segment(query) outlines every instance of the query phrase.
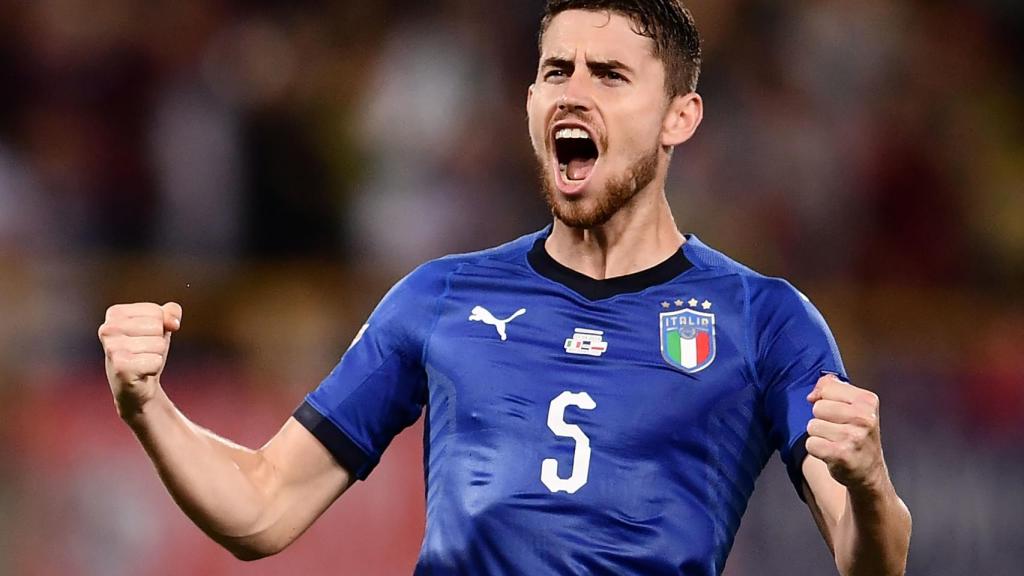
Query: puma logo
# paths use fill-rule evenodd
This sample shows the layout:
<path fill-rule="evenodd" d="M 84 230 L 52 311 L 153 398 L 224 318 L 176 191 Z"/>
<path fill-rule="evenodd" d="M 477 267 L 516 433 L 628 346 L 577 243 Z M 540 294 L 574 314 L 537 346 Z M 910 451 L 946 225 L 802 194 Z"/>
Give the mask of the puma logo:
<path fill-rule="evenodd" d="M 521 308 L 507 318 L 502 320 L 497 318 L 488 310 L 481 306 L 475 306 L 472 310 L 471 314 L 468 319 L 470 321 L 478 321 L 488 325 L 494 326 L 501 340 L 506 342 L 507 338 L 506 328 L 507 324 L 516 318 L 526 313 L 526 308 Z"/>

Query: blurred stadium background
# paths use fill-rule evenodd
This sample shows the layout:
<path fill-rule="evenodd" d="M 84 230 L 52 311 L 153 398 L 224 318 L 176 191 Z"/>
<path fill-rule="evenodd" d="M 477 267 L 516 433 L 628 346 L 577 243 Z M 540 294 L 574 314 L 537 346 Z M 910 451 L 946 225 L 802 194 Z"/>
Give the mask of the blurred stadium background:
<path fill-rule="evenodd" d="M 541 2 L 407 1 L 6 0 L 0 3 L 0 564 L 0 574 L 101 576 L 329 574 L 410 574 L 418 549 L 423 516 L 420 427 L 401 436 L 369 482 L 356 486 L 289 552 L 254 565 L 241 564 L 208 542 L 177 510 L 111 406 L 95 331 L 109 303 L 177 299 L 186 312 L 164 381 L 173 399 L 201 424 L 250 446 L 263 443 L 332 366 L 380 295 L 418 262 L 446 253 L 482 248 L 539 228 L 549 220 L 537 195 L 522 106 L 536 61 L 534 38 Z M 915 516 L 910 575 L 1017 575 L 1024 564 L 1024 50 L 1024 4 L 1014 0 L 850 0 L 782 1 L 690 0 L 707 43 L 702 87 L 708 113 L 698 137 L 679 152 L 668 190 L 681 227 L 765 273 L 786 276 L 813 298 L 831 322 L 855 383 L 878 390 L 883 400 L 883 434 L 893 477 Z M 775 458 L 761 480 L 728 565 L 727 576 L 833 573 L 826 549 Z"/>

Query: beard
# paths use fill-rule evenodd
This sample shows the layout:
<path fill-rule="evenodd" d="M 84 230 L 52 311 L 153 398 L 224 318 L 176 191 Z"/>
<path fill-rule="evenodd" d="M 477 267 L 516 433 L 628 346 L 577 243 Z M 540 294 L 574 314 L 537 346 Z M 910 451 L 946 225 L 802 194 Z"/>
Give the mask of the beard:
<path fill-rule="evenodd" d="M 603 191 L 599 191 L 588 198 L 564 199 L 560 197 L 549 168 L 548 161 L 538 155 L 539 173 L 543 197 L 554 216 L 570 228 L 592 228 L 606 224 L 612 217 L 633 200 L 637 193 L 653 181 L 657 174 L 659 146 L 655 145 L 651 150 L 642 154 L 620 175 L 609 179 Z"/>

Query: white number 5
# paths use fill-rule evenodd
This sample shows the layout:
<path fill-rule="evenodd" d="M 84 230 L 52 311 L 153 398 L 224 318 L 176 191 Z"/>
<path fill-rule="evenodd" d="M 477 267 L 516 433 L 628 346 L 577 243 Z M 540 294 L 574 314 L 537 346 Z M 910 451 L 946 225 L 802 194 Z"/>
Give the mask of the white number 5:
<path fill-rule="evenodd" d="M 567 406 L 573 406 L 586 410 L 596 409 L 596 403 L 586 392 L 574 393 L 565 391 L 551 401 L 548 416 L 548 426 L 557 436 L 571 438 L 576 442 L 571 473 L 568 478 L 560 478 L 557 473 L 558 461 L 549 457 L 542 462 L 541 481 L 553 494 L 562 491 L 572 494 L 579 490 L 588 480 L 591 451 L 589 439 L 579 427 L 565 422 L 564 415 Z"/>

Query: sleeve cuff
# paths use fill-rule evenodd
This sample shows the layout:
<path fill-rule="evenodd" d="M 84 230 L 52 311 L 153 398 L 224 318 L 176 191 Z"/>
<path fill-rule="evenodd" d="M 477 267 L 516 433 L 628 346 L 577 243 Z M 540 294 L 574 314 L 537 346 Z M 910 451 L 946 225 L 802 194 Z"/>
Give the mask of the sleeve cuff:
<path fill-rule="evenodd" d="M 790 480 L 794 487 L 799 498 L 805 502 L 803 487 L 805 480 L 802 470 L 802 465 L 808 454 L 805 445 L 809 435 L 806 432 L 793 443 L 790 449 L 787 465 L 787 470 Z"/>
<path fill-rule="evenodd" d="M 350 437 L 306 400 L 293 412 L 293 417 L 308 430 L 319 441 L 323 444 L 338 462 L 359 480 L 365 480 L 378 462 L 368 455 L 352 441 Z"/>

